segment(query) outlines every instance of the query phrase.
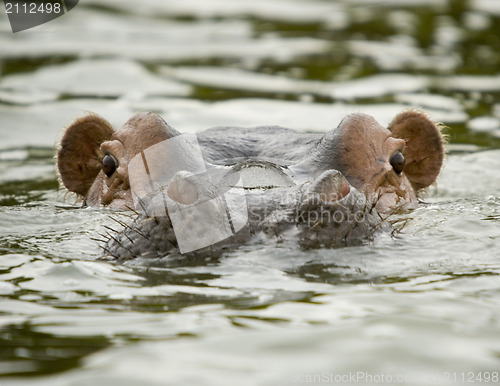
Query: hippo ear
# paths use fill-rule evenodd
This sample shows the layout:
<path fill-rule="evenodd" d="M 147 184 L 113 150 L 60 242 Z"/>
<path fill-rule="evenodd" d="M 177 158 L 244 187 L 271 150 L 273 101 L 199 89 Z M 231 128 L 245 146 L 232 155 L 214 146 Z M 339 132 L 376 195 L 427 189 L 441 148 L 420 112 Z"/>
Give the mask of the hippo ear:
<path fill-rule="evenodd" d="M 101 143 L 110 139 L 114 131 L 111 125 L 105 120 L 99 116 L 95 115 L 89 115 L 78 119 L 67 128 L 61 141 L 57 157 L 58 169 L 63 183 L 67 189 L 80 195 L 85 196 L 90 188 L 96 177 L 101 169 L 101 158 L 99 153 Z"/>
<path fill-rule="evenodd" d="M 415 190 L 419 190 L 429 186 L 436 180 L 440 172 L 443 163 L 444 151 L 443 138 L 438 126 L 431 121 L 427 116 L 417 111 L 406 111 L 397 115 L 391 123 L 388 129 L 392 132 L 394 137 L 404 139 L 406 143 L 404 154 L 406 162 L 404 170 L 407 177 Z"/>

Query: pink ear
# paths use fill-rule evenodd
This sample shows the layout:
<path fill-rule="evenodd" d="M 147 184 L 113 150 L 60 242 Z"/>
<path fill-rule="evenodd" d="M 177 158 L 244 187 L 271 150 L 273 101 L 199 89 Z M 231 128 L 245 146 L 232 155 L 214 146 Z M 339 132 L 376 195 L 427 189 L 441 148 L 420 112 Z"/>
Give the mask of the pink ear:
<path fill-rule="evenodd" d="M 111 138 L 114 131 L 110 124 L 98 115 L 89 115 L 78 119 L 67 128 L 61 142 L 57 157 L 57 163 L 59 172 L 63 183 L 67 189 L 80 195 L 85 196 L 96 177 L 101 169 L 101 156 L 99 153 L 101 143 Z"/>
<path fill-rule="evenodd" d="M 390 124 L 388 129 L 392 132 L 394 137 L 403 139 L 407 142 L 404 154 L 406 162 L 404 172 L 415 190 L 419 190 L 429 186 L 436 180 L 441 170 L 444 154 L 444 147 L 442 135 L 438 126 L 422 113 L 410 110 L 398 114 Z"/>

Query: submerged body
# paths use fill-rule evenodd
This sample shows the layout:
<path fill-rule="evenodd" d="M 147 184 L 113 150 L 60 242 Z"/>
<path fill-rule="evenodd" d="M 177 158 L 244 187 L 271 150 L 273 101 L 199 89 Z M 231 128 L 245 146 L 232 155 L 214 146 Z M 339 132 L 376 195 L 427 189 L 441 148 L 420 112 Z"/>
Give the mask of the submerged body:
<path fill-rule="evenodd" d="M 83 197 L 85 205 L 135 209 L 139 214 L 132 224 L 126 224 L 121 232 L 112 236 L 104 247 L 108 254 L 122 259 L 145 255 L 189 254 L 210 253 L 247 242 L 258 233 L 280 238 L 295 238 L 301 246 L 333 246 L 366 240 L 382 227 L 387 215 L 397 210 L 415 205 L 420 191 L 434 182 L 440 172 L 444 150 L 439 128 L 420 112 L 409 111 L 399 114 L 386 129 L 365 114 L 353 114 L 345 118 L 337 128 L 323 135 L 300 133 L 282 127 L 232 128 L 214 128 L 198 134 L 180 134 L 154 113 L 139 113 L 129 120 L 122 129 L 115 132 L 105 120 L 93 115 L 78 120 L 67 129 L 58 154 L 58 165 L 62 180 L 67 188 Z"/>

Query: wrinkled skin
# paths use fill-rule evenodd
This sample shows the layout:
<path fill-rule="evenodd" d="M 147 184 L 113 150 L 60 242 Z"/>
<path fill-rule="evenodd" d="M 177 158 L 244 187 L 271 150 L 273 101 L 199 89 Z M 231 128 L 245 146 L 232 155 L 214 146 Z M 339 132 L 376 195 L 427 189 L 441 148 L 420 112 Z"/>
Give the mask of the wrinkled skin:
<path fill-rule="evenodd" d="M 386 129 L 371 117 L 363 114 L 352 114 L 345 118 L 337 128 L 323 135 L 303 133 L 280 127 L 234 128 L 214 128 L 197 134 L 197 145 L 179 139 L 184 137 L 154 113 L 137 113 L 117 132 L 102 118 L 92 115 L 77 120 L 67 128 L 58 153 L 58 164 L 61 180 L 67 189 L 83 197 L 84 205 L 136 210 L 141 214 L 121 232 L 113 236 L 104 247 L 108 254 L 123 259 L 144 255 L 156 256 L 174 253 L 212 253 L 247 242 L 257 234 L 262 233 L 279 238 L 296 238 L 301 246 L 337 246 L 368 239 L 381 228 L 384 218 L 398 210 L 415 206 L 420 192 L 435 181 L 440 171 L 444 153 L 440 129 L 421 112 L 407 111 L 398 115 Z M 222 206 L 210 207 L 222 196 L 235 191 L 234 202 L 246 202 L 245 210 L 230 213 L 231 207 L 224 199 Z M 223 223 L 232 232 L 216 229 L 220 234 L 199 247 L 186 249 L 186 240 L 200 240 Z M 209 210 L 201 218 L 216 219 L 222 213 L 221 220 L 210 225 L 200 220 L 200 209 Z M 177 208 L 182 208 L 182 232 L 176 227 Z M 225 219 L 227 214 L 241 213 L 242 219 L 229 216 L 229 224 Z M 184 159 L 185 169 L 177 165 L 179 157 Z M 196 207 L 196 211 L 185 211 L 189 207 Z M 162 171 L 173 169 L 171 175 Z"/>

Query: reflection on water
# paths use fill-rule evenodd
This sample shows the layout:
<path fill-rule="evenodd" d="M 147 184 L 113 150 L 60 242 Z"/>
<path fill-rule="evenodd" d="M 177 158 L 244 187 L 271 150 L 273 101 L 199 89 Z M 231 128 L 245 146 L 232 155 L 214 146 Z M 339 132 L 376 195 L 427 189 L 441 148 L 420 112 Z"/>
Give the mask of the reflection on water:
<path fill-rule="evenodd" d="M 3 384 L 85 385 L 89 384 L 256 385 L 289 385 L 320 378 L 324 384 L 338 383 L 333 375 L 361 373 L 360 384 L 374 383 L 369 377 L 382 373 L 409 377 L 405 384 L 471 384 L 466 378 L 452 378 L 453 373 L 469 372 L 493 380 L 500 362 L 499 319 L 500 299 L 498 247 L 500 236 L 500 152 L 500 90 L 500 4 L 489 0 L 322 1 L 206 0 L 164 1 L 88 0 L 63 17 L 32 30 L 12 35 L 5 13 L 0 14 L 0 370 Z M 99 260 L 98 238 L 116 224 L 109 217 L 121 215 L 107 210 L 79 209 L 74 197 L 59 190 L 53 164 L 53 146 L 63 127 L 86 111 L 97 112 L 118 128 L 137 110 L 156 111 L 183 133 L 220 125 L 252 126 L 272 123 L 304 131 L 327 131 L 350 112 L 365 112 L 386 124 L 404 107 L 422 108 L 447 126 L 450 153 L 438 185 L 429 191 L 423 207 L 401 218 L 402 231 L 381 236 L 370 244 L 340 249 L 298 250 L 294 244 L 249 245 L 215 259 L 164 264 L 138 260 L 123 266 Z"/>

